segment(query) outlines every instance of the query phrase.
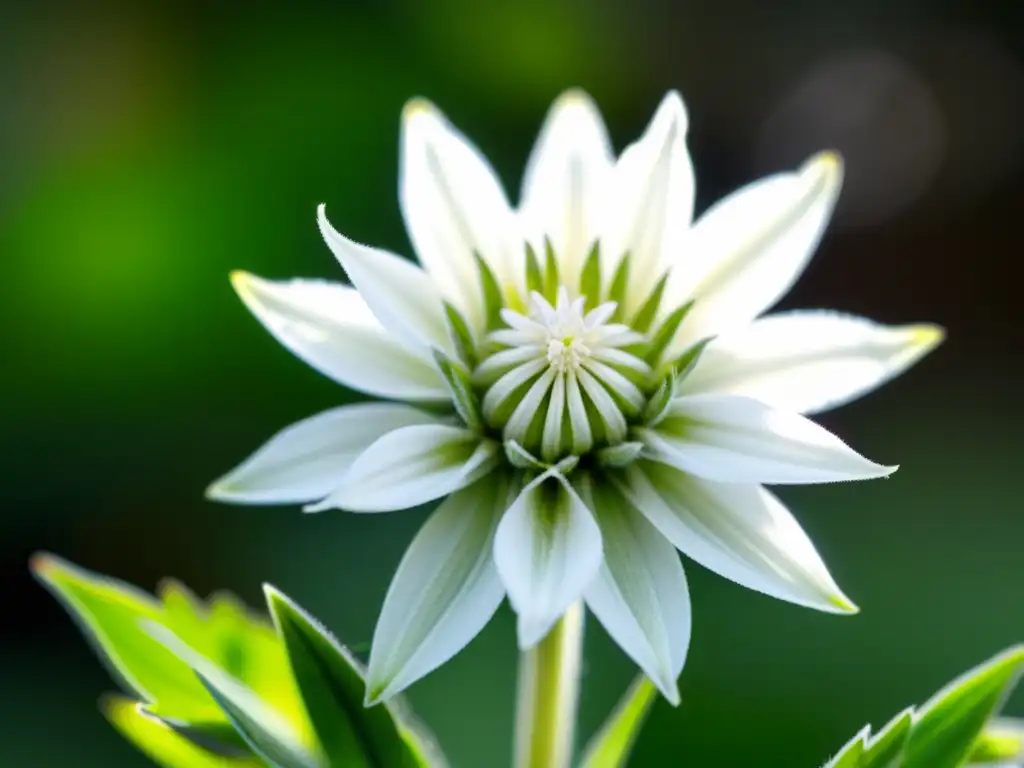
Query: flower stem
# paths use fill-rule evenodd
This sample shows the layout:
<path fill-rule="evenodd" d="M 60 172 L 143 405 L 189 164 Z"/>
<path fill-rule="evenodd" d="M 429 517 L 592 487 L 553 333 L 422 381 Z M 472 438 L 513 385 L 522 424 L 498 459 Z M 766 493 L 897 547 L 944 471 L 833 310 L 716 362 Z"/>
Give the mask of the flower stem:
<path fill-rule="evenodd" d="M 532 649 L 521 654 L 518 685 L 514 768 L 568 768 L 572 755 L 576 719 L 582 649 L 584 612 L 581 603 L 576 603 L 570 607 L 546 637 Z"/>

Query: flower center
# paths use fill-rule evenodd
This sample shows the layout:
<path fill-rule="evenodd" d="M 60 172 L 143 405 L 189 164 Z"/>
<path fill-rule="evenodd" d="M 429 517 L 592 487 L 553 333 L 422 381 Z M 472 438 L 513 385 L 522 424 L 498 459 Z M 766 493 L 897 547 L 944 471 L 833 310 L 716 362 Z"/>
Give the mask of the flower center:
<path fill-rule="evenodd" d="M 473 383 L 483 391 L 482 412 L 488 427 L 546 461 L 555 461 L 569 455 L 582 455 L 596 448 L 624 441 L 631 421 L 641 412 L 646 399 L 642 388 L 648 384 L 652 368 L 635 353 L 635 346 L 644 342 L 646 337 L 613 320 L 618 307 L 614 301 L 590 308 L 585 297 L 570 300 L 567 289 L 560 287 L 553 303 L 536 291 L 531 293 L 526 313 L 505 308 L 500 313 L 505 326 L 490 333 L 487 342 L 494 351 L 480 363 L 473 375 Z"/>
<path fill-rule="evenodd" d="M 572 337 L 567 337 L 560 340 L 556 338 L 549 340 L 547 356 L 550 365 L 560 373 L 564 374 L 571 370 L 575 371 L 580 367 L 582 359 L 589 355 L 590 349 L 581 341 Z"/>

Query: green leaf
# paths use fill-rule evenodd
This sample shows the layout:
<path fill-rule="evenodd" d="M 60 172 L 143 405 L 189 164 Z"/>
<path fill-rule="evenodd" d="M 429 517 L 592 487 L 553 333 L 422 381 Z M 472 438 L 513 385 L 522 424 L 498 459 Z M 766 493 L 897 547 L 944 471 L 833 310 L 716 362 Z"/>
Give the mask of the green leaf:
<path fill-rule="evenodd" d="M 712 341 L 714 337 L 700 340 L 685 350 L 676 361 L 674 365 L 674 369 L 677 373 L 678 380 L 682 380 L 691 372 L 692 372 L 708 344 Z"/>
<path fill-rule="evenodd" d="M 870 731 L 867 727 L 829 763 L 827 768 L 960 768 L 967 764 L 975 765 L 1018 759 L 1024 750 L 1024 729 L 1010 721 L 989 721 L 1012 690 L 1024 668 L 1024 646 L 1017 646 L 1006 651 L 963 675 L 940 691 L 919 709 L 908 708 L 895 717 L 874 737 L 866 738 Z"/>
<path fill-rule="evenodd" d="M 236 700 L 231 694 L 217 686 L 197 672 L 198 678 L 228 717 L 235 728 L 254 752 L 273 768 L 317 768 L 318 764 L 280 738 L 274 731 L 267 727 L 263 720 L 242 702 Z"/>
<path fill-rule="evenodd" d="M 667 275 L 665 275 L 658 282 L 637 313 L 630 325 L 632 329 L 640 333 L 646 333 L 650 328 L 657 316 L 667 281 Z"/>
<path fill-rule="evenodd" d="M 465 365 L 471 368 L 475 367 L 478 361 L 471 333 L 464 317 L 455 307 L 448 302 L 444 302 L 444 307 L 451 335 L 459 357 Z"/>
<path fill-rule="evenodd" d="M 862 759 L 865 753 L 867 739 L 870 731 L 870 726 L 866 726 L 853 737 L 826 766 L 826 768 L 859 768 L 864 765 Z"/>
<path fill-rule="evenodd" d="M 322 764 L 312 750 L 303 743 L 302 734 L 274 707 L 275 699 L 265 700 L 243 683 L 189 645 L 165 626 L 152 622 L 143 622 L 143 629 L 189 667 L 201 685 L 245 742 L 261 757 L 276 768 L 319 768 Z"/>
<path fill-rule="evenodd" d="M 906 745 L 901 768 L 958 768 L 966 761 L 985 726 L 1015 685 L 1024 667 L 1024 646 L 1017 646 L 966 673 L 937 694 L 921 708 Z"/>
<path fill-rule="evenodd" d="M 351 654 L 311 617 L 287 597 L 269 585 L 265 589 L 269 608 L 287 651 L 292 670 L 310 717 L 332 768 L 413 768 L 430 765 L 428 750 L 385 704 L 368 708 L 363 703 L 375 697 L 375 692 L 366 690 L 363 670 Z"/>
<path fill-rule="evenodd" d="M 265 768 L 266 763 L 255 756 L 228 756 L 208 751 L 177 732 L 157 717 L 146 712 L 143 704 L 120 696 L 108 696 L 101 700 L 100 708 L 110 723 L 129 741 L 144 754 L 163 768 Z"/>
<path fill-rule="evenodd" d="M 482 293 L 484 300 L 486 330 L 492 330 L 501 326 L 502 322 L 500 314 L 504 304 L 501 288 L 490 267 L 479 253 L 474 251 L 474 257 L 477 265 Z"/>
<path fill-rule="evenodd" d="M 672 401 L 676 394 L 677 386 L 677 376 L 675 370 L 671 369 L 663 378 L 658 387 L 645 406 L 642 417 L 645 425 L 649 427 L 653 427 L 663 420 L 667 414 Z"/>
<path fill-rule="evenodd" d="M 675 337 L 680 326 L 692 308 L 695 302 L 691 301 L 675 309 L 662 323 L 654 334 L 648 346 L 644 351 L 644 357 L 646 361 L 652 368 L 656 367 L 665 351 Z"/>
<path fill-rule="evenodd" d="M 628 284 L 630 259 L 627 253 L 620 261 L 614 274 L 612 280 L 608 293 L 608 301 L 614 301 L 616 305 L 615 313 L 609 318 L 609 322 L 622 322 L 623 318 L 623 307 L 626 291 Z"/>
<path fill-rule="evenodd" d="M 526 285 L 527 293 L 536 292 L 544 296 L 544 275 L 536 253 L 533 247 L 530 243 L 526 243 L 525 249 L 526 251 L 525 261 L 526 279 Z"/>
<path fill-rule="evenodd" d="M 550 303 L 556 303 L 558 289 L 560 285 L 558 262 L 553 246 L 549 238 L 545 237 L 545 261 L 543 294 Z"/>
<path fill-rule="evenodd" d="M 581 273 L 580 284 L 580 293 L 585 299 L 585 309 L 589 311 L 600 303 L 601 295 L 601 271 L 599 242 L 595 241 L 584 262 Z"/>
<path fill-rule="evenodd" d="M 1024 721 L 1009 719 L 997 719 L 988 726 L 974 745 L 968 762 L 973 765 L 980 765 L 1018 760 L 1024 759 Z"/>
<path fill-rule="evenodd" d="M 306 745 L 312 745 L 314 736 L 288 668 L 284 650 L 269 623 L 252 616 L 235 598 L 222 593 L 205 604 L 174 580 L 162 583 L 158 599 L 120 581 L 95 574 L 49 554 L 39 554 L 30 561 L 33 573 L 63 604 L 117 679 L 144 701 L 146 711 L 174 725 L 179 731 L 215 735 L 230 727 L 224 713 L 193 674 L 192 669 L 145 628 L 147 622 L 163 627 L 222 672 L 240 681 L 257 695 L 274 701 L 275 708 Z"/>
<path fill-rule="evenodd" d="M 32 559 L 32 572 L 64 605 L 116 677 L 146 702 L 159 702 L 166 715 L 185 721 L 222 720 L 219 710 L 192 674 L 190 669 L 141 628 L 140 620 L 163 622 L 173 618 L 158 601 L 125 583 L 89 572 L 52 555 L 40 555 Z M 177 621 L 187 622 L 191 619 L 180 606 Z"/>
<path fill-rule="evenodd" d="M 657 693 L 655 686 L 646 676 L 641 675 L 633 683 L 600 730 L 591 740 L 584 752 L 579 768 L 623 768 L 626 764 L 636 739 Z"/>
<path fill-rule="evenodd" d="M 483 423 L 479 400 L 476 393 L 473 389 L 469 373 L 461 364 L 452 360 L 439 350 L 434 350 L 434 357 L 452 396 L 452 401 L 459 416 L 469 429 L 482 429 Z"/>
<path fill-rule="evenodd" d="M 878 768 L 887 768 L 897 760 L 902 753 L 906 739 L 914 720 L 913 708 L 907 708 L 889 722 L 883 729 L 870 739 L 867 749 L 861 761 L 862 766 L 874 766 Z"/>
<path fill-rule="evenodd" d="M 244 756 L 251 755 L 251 749 L 227 718 L 213 722 L 195 723 L 182 723 L 169 718 L 163 718 L 150 706 L 141 703 L 143 713 L 158 719 L 179 734 L 195 744 L 215 754 L 233 756 Z"/>

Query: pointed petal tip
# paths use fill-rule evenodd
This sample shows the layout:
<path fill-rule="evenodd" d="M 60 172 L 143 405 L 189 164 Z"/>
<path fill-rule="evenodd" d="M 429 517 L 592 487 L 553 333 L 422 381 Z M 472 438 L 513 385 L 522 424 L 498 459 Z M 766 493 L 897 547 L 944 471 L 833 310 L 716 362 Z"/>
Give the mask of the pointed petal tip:
<path fill-rule="evenodd" d="M 341 238 L 342 237 L 332 225 L 326 215 L 326 203 L 319 203 L 317 207 L 317 220 L 318 228 L 323 238 L 333 252 L 332 240 Z"/>
<path fill-rule="evenodd" d="M 832 609 L 832 612 L 843 615 L 853 616 L 859 614 L 861 610 L 859 606 L 852 602 L 847 596 L 840 592 L 836 592 L 835 594 L 828 597 L 828 602 Z"/>
<path fill-rule="evenodd" d="M 856 481 L 880 479 L 887 479 L 897 471 L 900 465 L 884 465 L 876 463 L 862 456 L 860 456 L 862 469 L 858 473 L 847 478 L 840 478 L 837 482 L 852 481 Z"/>
<path fill-rule="evenodd" d="M 934 349 L 946 339 L 946 329 L 938 324 L 928 323 L 922 323 L 909 326 L 906 329 L 909 336 L 911 346 L 922 355 Z"/>
<path fill-rule="evenodd" d="M 518 647 L 521 652 L 525 652 L 530 650 L 538 644 L 547 634 L 550 629 L 550 624 L 534 616 L 525 616 L 520 613 L 517 624 L 517 639 Z"/>
<path fill-rule="evenodd" d="M 437 107 L 429 100 L 423 97 L 415 97 L 408 100 L 403 107 L 402 114 L 402 122 L 405 124 L 416 118 L 431 117 L 439 117 L 440 113 Z"/>
<path fill-rule="evenodd" d="M 288 598 L 277 588 L 268 582 L 263 582 L 261 586 L 265 598 L 269 604 L 272 602 L 290 602 Z"/>
<path fill-rule="evenodd" d="M 375 706 L 383 700 L 386 686 L 380 683 L 376 683 L 371 680 L 367 680 L 367 693 L 362 699 L 362 705 L 368 709 Z"/>
<path fill-rule="evenodd" d="M 843 158 L 839 152 L 832 150 L 824 150 L 809 157 L 801 167 L 801 173 L 814 174 L 820 174 L 826 183 L 832 186 L 838 185 L 842 180 L 844 169 Z"/>
<path fill-rule="evenodd" d="M 46 578 L 55 571 L 59 569 L 63 559 L 51 553 L 44 551 L 40 551 L 32 554 L 28 561 L 29 570 L 36 576 L 40 578 Z"/>
<path fill-rule="evenodd" d="M 668 121 L 670 130 L 678 130 L 680 135 L 684 135 L 688 129 L 688 114 L 682 96 L 678 90 L 672 89 L 667 92 L 659 105 L 652 122 Z"/>
<path fill-rule="evenodd" d="M 678 707 L 681 703 L 681 697 L 676 683 L 672 680 L 671 687 L 666 688 L 662 685 L 658 686 L 666 700 L 674 707 Z"/>
<path fill-rule="evenodd" d="M 223 482 L 225 478 L 219 478 L 211 482 L 204 490 L 203 495 L 207 500 L 214 501 L 220 501 L 224 491 Z"/>
<path fill-rule="evenodd" d="M 651 682 L 657 689 L 665 700 L 674 707 L 678 707 L 681 702 L 681 698 L 676 677 L 668 668 L 663 667 L 656 670 L 642 670 Z M 656 672 L 656 675 L 652 676 L 652 672 Z"/>
<path fill-rule="evenodd" d="M 555 100 L 553 106 L 554 110 L 571 109 L 584 109 L 588 111 L 596 109 L 596 104 L 594 100 L 586 91 L 579 87 L 574 86 L 562 92 Z"/>
<path fill-rule="evenodd" d="M 676 107 L 683 108 L 684 104 L 681 93 L 678 89 L 673 88 L 668 90 L 663 98 L 663 103 L 669 103 Z"/>
<path fill-rule="evenodd" d="M 249 504 L 253 503 L 252 499 L 246 497 L 243 492 L 239 495 L 239 490 L 232 482 L 232 472 L 215 480 L 205 488 L 203 495 L 206 500 L 214 502 L 230 504 Z"/>
<path fill-rule="evenodd" d="M 302 507 L 302 512 L 305 514 L 312 514 L 322 512 L 334 508 L 327 499 L 320 500 L 322 501 L 307 504 Z"/>
<path fill-rule="evenodd" d="M 255 275 L 244 270 L 237 269 L 230 271 L 229 276 L 230 282 L 237 292 L 242 293 L 247 289 L 250 284 L 258 279 Z"/>
<path fill-rule="evenodd" d="M 387 685 L 382 683 L 373 683 L 368 681 L 363 703 L 364 708 L 370 708 L 383 702 L 387 696 Z"/>

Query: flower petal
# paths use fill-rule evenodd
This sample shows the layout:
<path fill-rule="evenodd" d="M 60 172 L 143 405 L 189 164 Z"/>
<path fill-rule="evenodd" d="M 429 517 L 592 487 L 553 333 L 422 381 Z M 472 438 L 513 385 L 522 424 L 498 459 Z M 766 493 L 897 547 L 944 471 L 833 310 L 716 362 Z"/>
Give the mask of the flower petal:
<path fill-rule="evenodd" d="M 429 351 L 436 348 L 454 355 L 454 347 L 449 330 L 442 300 L 430 276 L 413 263 L 386 251 L 359 244 L 345 237 L 335 230 L 326 217 L 325 204 L 318 205 L 318 222 L 323 238 L 355 287 L 380 323 L 410 349 Z"/>
<path fill-rule="evenodd" d="M 523 258 L 521 241 L 516 237 L 516 222 L 498 177 L 480 152 L 429 102 L 418 99 L 408 103 L 403 113 L 400 183 L 400 203 L 412 244 L 421 261 L 447 298 L 464 313 L 474 329 L 482 330 L 486 319 L 479 273 L 474 256 L 475 251 L 489 265 L 503 288 L 518 284 L 518 266 Z"/>
<path fill-rule="evenodd" d="M 663 100 L 642 137 L 623 152 L 616 165 L 611 183 L 616 200 L 607 209 L 608 229 L 602 240 L 603 275 L 610 280 L 619 262 L 627 253 L 630 257 L 628 283 L 623 309 L 627 317 L 637 310 L 670 264 L 681 255 L 693 214 L 694 194 L 693 168 L 685 143 L 688 121 L 684 105 L 678 93 L 671 91 Z"/>
<path fill-rule="evenodd" d="M 941 342 L 944 331 L 933 325 L 884 326 L 865 319 L 824 311 L 801 311 L 767 316 L 712 341 L 705 349 L 697 367 L 681 381 L 680 392 L 686 394 L 716 392 L 748 396 L 778 408 L 804 413 L 816 412 L 835 407 L 863 395 L 905 371 Z"/>
<path fill-rule="evenodd" d="M 377 440 L 356 459 L 338 487 L 320 503 L 306 508 L 311 513 L 336 508 L 357 512 L 379 512 L 413 507 L 444 496 L 470 484 L 493 469 L 498 459 L 498 445 L 462 428 L 438 424 L 409 426 L 392 431 Z"/>
<path fill-rule="evenodd" d="M 437 417 L 406 405 L 387 403 L 362 403 L 328 410 L 294 424 L 280 431 L 240 465 L 208 487 L 207 496 L 218 501 L 253 504 L 279 504 L 302 503 L 322 499 L 341 484 L 344 475 L 354 461 L 371 443 L 392 430 L 412 425 L 437 423 Z"/>
<path fill-rule="evenodd" d="M 676 706 L 679 702 L 677 679 L 684 665 L 691 635 L 691 610 L 687 584 L 679 557 L 672 544 L 610 484 L 603 483 L 587 496 L 600 527 L 604 548 L 604 561 L 597 578 L 592 581 L 585 594 L 587 605 L 612 637 L 651 679 L 667 699 Z"/>
<path fill-rule="evenodd" d="M 493 542 L 496 528 L 508 502 L 508 484 L 503 478 L 485 478 L 455 493 L 443 502 L 422 527 L 407 550 L 389 587 L 374 635 L 368 670 L 368 704 L 391 697 L 453 657 L 479 633 L 496 611 L 505 594 L 493 561 Z"/>
<path fill-rule="evenodd" d="M 602 203 L 608 191 L 613 159 L 611 144 L 599 111 L 590 97 L 580 90 L 571 90 L 559 96 L 549 112 L 526 167 L 521 196 L 520 213 L 529 238 L 539 254 L 543 252 L 545 238 L 549 238 L 557 257 L 561 282 L 577 294 L 582 265 L 593 242 L 598 237 Z"/>
<path fill-rule="evenodd" d="M 667 417 L 656 428 L 641 431 L 647 457 L 710 480 L 729 483 L 802 484 L 866 479 L 887 476 L 897 468 L 878 465 L 858 454 L 824 428 L 797 414 L 774 409 L 756 400 L 731 395 L 695 395 L 674 399 Z"/>
<path fill-rule="evenodd" d="M 810 540 L 794 517 L 778 499 L 760 486 L 725 484 L 702 480 L 665 465 L 642 461 L 627 470 L 628 482 L 626 493 L 641 512 L 679 550 L 705 567 L 743 586 L 789 602 L 832 613 L 854 613 L 858 610 L 835 583 Z"/>
<path fill-rule="evenodd" d="M 338 283 L 312 280 L 269 281 L 244 272 L 234 272 L 231 277 L 234 287 L 249 309 L 279 342 L 318 371 L 342 384 L 377 396 L 418 401 L 449 401 L 450 396 L 433 360 L 414 353 L 397 343 L 387 334 L 356 290 Z"/>
<path fill-rule="evenodd" d="M 667 312 L 692 298 L 697 301 L 669 352 L 678 352 L 699 339 L 738 327 L 764 312 L 785 294 L 801 274 L 812 255 L 830 217 L 842 183 L 842 163 L 838 155 L 827 152 L 811 157 L 798 172 L 773 175 L 748 185 L 712 206 L 694 225 L 686 244 L 687 258 L 679 261 L 666 286 L 664 304 Z"/>
<path fill-rule="evenodd" d="M 494 548 L 496 566 L 508 593 L 510 602 L 518 615 L 518 640 L 520 649 L 526 650 L 543 638 L 570 605 L 579 598 L 600 567 L 602 552 L 601 534 L 590 512 L 576 493 L 564 480 L 544 476 L 543 480 L 534 481 L 523 490 L 506 512 L 499 525 Z"/>

